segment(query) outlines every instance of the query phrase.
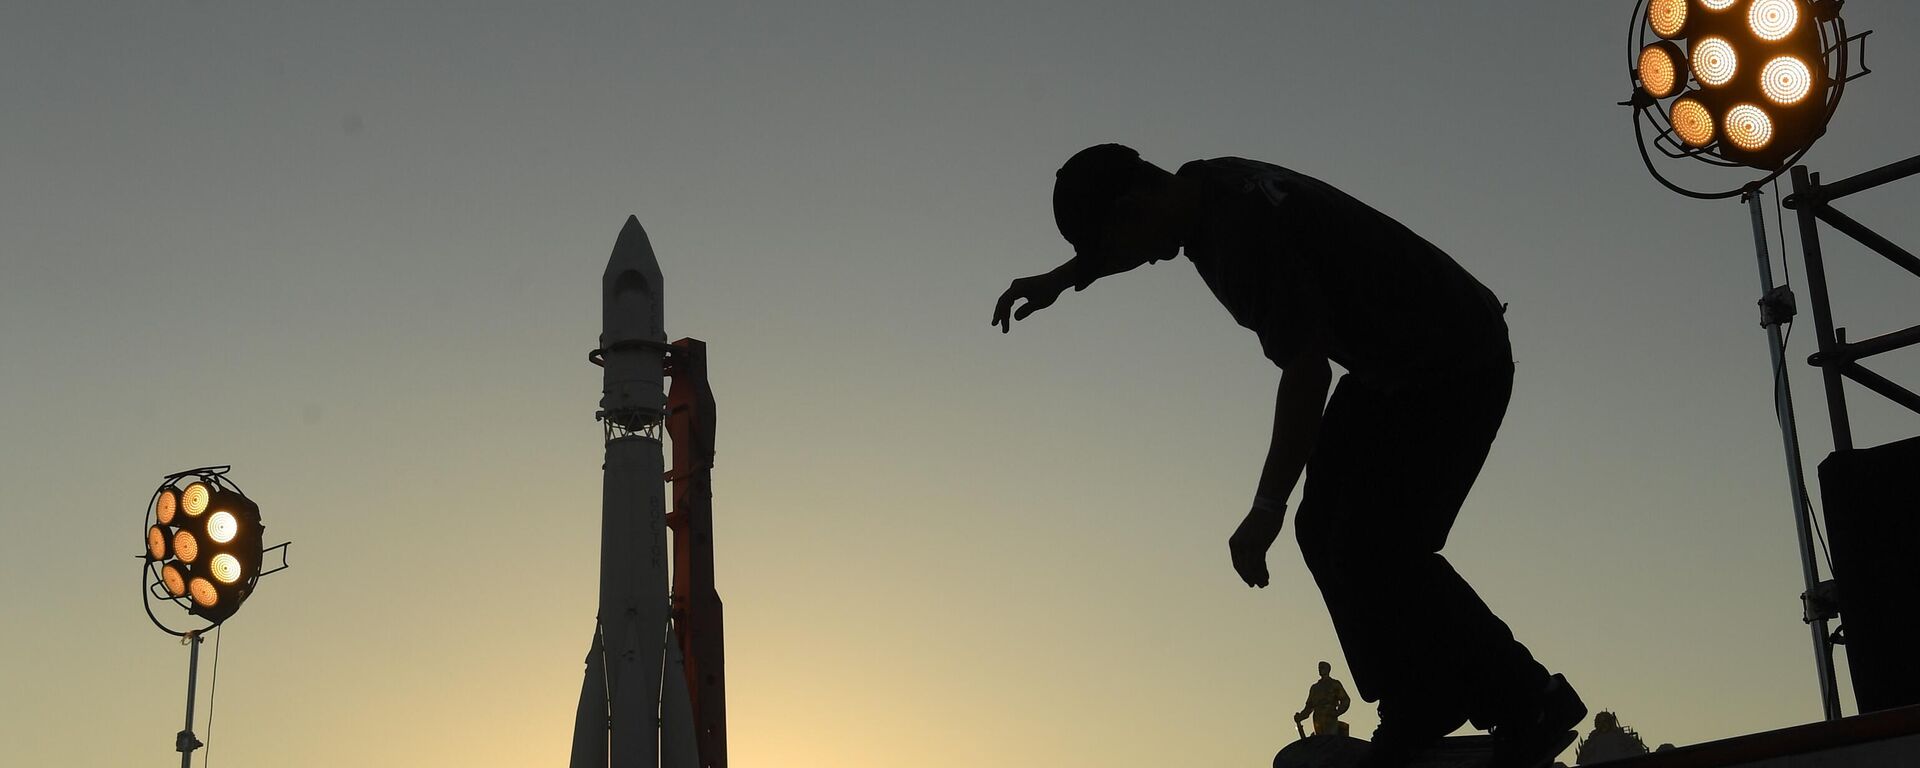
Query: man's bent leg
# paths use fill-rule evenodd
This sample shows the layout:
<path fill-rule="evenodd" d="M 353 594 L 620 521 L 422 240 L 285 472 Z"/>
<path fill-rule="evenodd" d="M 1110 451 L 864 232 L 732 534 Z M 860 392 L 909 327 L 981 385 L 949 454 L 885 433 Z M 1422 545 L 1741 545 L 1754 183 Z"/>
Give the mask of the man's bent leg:
<path fill-rule="evenodd" d="M 1453 702 L 1483 726 L 1499 723 L 1507 703 L 1544 687 L 1547 673 L 1440 554 L 1457 512 L 1484 460 L 1503 415 L 1511 383 L 1511 368 L 1425 390 L 1390 394 L 1370 391 L 1344 379 L 1329 405 L 1297 526 L 1303 552 L 1321 587 L 1363 697 L 1372 701 L 1396 689 L 1405 697 Z"/>

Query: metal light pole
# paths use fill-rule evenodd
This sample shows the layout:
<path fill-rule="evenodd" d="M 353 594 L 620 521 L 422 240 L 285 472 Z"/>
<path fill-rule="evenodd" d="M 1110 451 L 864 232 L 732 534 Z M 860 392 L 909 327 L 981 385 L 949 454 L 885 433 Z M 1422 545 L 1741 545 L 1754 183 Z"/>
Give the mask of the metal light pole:
<path fill-rule="evenodd" d="M 1837 690 L 1828 620 L 1823 598 L 1826 592 L 1819 575 L 1804 484 L 1803 466 L 1791 394 L 1790 378 L 1785 365 L 1781 324 L 1790 321 L 1793 309 L 1791 293 L 1775 286 L 1765 231 L 1760 189 L 1748 191 L 1744 198 L 1751 215 L 1757 261 L 1762 290 L 1762 324 L 1766 329 L 1773 373 L 1776 414 L 1782 434 L 1805 591 L 1803 597 L 1806 607 L 1803 617 L 1809 625 L 1816 658 L 1816 668 L 1824 718 L 1835 721 L 1842 716 Z"/>
<path fill-rule="evenodd" d="M 187 633 L 183 641 L 191 647 L 185 718 L 183 729 L 176 735 L 176 751 L 181 752 L 181 768 L 190 768 L 192 752 L 204 745 L 192 732 L 195 707 L 198 656 L 201 642 L 201 631 L 197 630 Z"/>

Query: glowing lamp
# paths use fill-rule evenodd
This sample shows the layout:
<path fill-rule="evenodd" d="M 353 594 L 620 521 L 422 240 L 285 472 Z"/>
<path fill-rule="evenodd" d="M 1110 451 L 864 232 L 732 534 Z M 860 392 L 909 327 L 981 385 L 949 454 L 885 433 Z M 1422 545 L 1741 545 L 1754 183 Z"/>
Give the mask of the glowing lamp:
<path fill-rule="evenodd" d="M 1757 152 L 1766 148 L 1773 138 L 1774 132 L 1773 122 L 1763 108 L 1750 104 L 1740 104 L 1730 109 L 1727 113 L 1724 129 L 1728 139 L 1740 149 L 1752 152 Z"/>
<path fill-rule="evenodd" d="M 1752 33 L 1763 40 L 1771 42 L 1780 41 L 1792 33 L 1798 24 L 1800 16 L 1798 4 L 1793 0 L 1753 0 L 1748 12 L 1748 26 Z"/>
<path fill-rule="evenodd" d="M 1648 6 L 1647 17 L 1649 24 L 1656 34 L 1663 38 L 1672 39 L 1681 37 L 1686 30 L 1689 9 L 1687 0 L 1651 0 Z"/>
<path fill-rule="evenodd" d="M 198 539 L 194 536 L 192 531 L 182 529 L 175 532 L 172 541 L 175 556 L 181 563 L 192 564 L 198 559 L 200 549 Z"/>
<path fill-rule="evenodd" d="M 178 513 L 180 502 L 180 493 L 175 489 L 169 487 L 162 490 L 154 502 L 154 512 L 157 523 L 164 526 L 173 524 Z"/>
<path fill-rule="evenodd" d="M 204 482 L 190 483 L 181 495 L 181 509 L 188 517 L 196 517 L 205 512 L 211 496 L 211 488 Z"/>
<path fill-rule="evenodd" d="M 167 559 L 170 552 L 169 547 L 170 540 L 165 527 L 157 524 L 149 527 L 147 535 L 147 555 L 149 560 L 160 561 Z"/>
<path fill-rule="evenodd" d="M 1695 43 L 1691 58 L 1693 75 L 1701 84 L 1711 87 L 1723 86 L 1733 81 L 1738 69 L 1738 56 L 1733 46 L 1727 39 L 1719 37 L 1706 37 Z"/>
<path fill-rule="evenodd" d="M 233 513 L 225 510 L 221 510 L 213 513 L 207 520 L 207 535 L 213 542 L 223 544 L 233 541 L 238 531 L 239 523 Z"/>
<path fill-rule="evenodd" d="M 244 576 L 245 570 L 236 557 L 227 553 L 221 553 L 213 557 L 209 562 L 208 573 L 220 584 L 234 584 Z"/>
<path fill-rule="evenodd" d="M 1674 95 L 1683 83 L 1682 75 L 1687 70 L 1686 59 L 1679 46 L 1667 41 L 1660 41 L 1643 48 L 1638 62 L 1637 73 L 1643 87 L 1655 98 L 1664 98 Z"/>
<path fill-rule="evenodd" d="M 1779 56 L 1769 61 L 1762 69 L 1761 82 L 1762 91 L 1770 101 L 1782 106 L 1793 106 L 1804 100 L 1812 90 L 1813 76 L 1808 66 L 1797 58 L 1790 56 Z"/>
<path fill-rule="evenodd" d="M 1687 146 L 1696 148 L 1705 147 L 1713 142 L 1716 134 L 1714 118 L 1698 97 L 1690 95 L 1675 100 L 1671 109 L 1670 120 L 1674 131 Z"/>
<path fill-rule="evenodd" d="M 219 591 L 208 578 L 195 576 L 189 582 L 189 589 L 194 607 L 202 609 L 208 609 L 216 607 L 219 603 Z"/>
<path fill-rule="evenodd" d="M 176 598 L 184 596 L 187 590 L 185 569 L 177 563 L 168 563 L 161 568 L 161 582 L 164 589 L 169 596 Z"/>

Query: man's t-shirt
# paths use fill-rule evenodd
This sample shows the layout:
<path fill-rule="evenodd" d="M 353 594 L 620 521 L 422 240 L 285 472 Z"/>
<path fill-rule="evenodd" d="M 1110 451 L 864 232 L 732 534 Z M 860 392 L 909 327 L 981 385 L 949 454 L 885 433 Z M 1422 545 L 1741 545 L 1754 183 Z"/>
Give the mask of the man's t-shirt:
<path fill-rule="evenodd" d="M 1199 181 L 1205 199 L 1202 219 L 1185 244 L 1185 252 L 1214 294 L 1240 325 L 1256 332 L 1267 357 L 1280 366 L 1292 360 L 1307 338 L 1317 336 L 1328 356 L 1368 386 L 1391 390 L 1483 365 L 1505 362 L 1508 349 L 1502 308 L 1495 295 L 1443 252 L 1401 224 L 1324 182 L 1272 164 L 1231 157 L 1187 162 L 1176 175 Z"/>

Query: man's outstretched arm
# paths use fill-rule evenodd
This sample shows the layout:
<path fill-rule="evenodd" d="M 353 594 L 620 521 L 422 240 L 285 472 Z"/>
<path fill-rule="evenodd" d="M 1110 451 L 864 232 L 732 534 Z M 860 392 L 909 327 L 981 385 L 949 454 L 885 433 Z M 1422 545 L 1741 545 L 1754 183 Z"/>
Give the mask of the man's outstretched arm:
<path fill-rule="evenodd" d="M 1100 278 L 1127 271 L 1153 260 L 1145 257 L 1138 258 L 1098 259 L 1078 255 L 1048 273 L 1015 279 L 996 303 L 992 324 L 1000 326 L 1003 333 L 1009 332 L 1011 321 L 1022 320 L 1033 313 L 1049 306 L 1068 288 L 1082 290 Z M 1016 309 L 1013 304 L 1024 299 L 1024 303 Z"/>
<path fill-rule="evenodd" d="M 1294 490 L 1317 441 L 1321 418 L 1331 379 L 1330 367 L 1323 353 L 1313 350 L 1299 354 L 1285 367 L 1277 390 L 1273 430 L 1268 453 L 1256 492 L 1255 504 L 1228 542 L 1233 564 L 1242 579 L 1250 586 L 1263 588 L 1270 583 L 1265 554 L 1282 529 L 1286 501 Z"/>

